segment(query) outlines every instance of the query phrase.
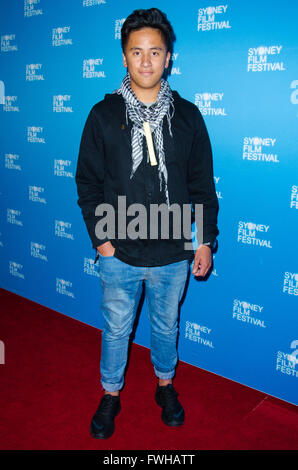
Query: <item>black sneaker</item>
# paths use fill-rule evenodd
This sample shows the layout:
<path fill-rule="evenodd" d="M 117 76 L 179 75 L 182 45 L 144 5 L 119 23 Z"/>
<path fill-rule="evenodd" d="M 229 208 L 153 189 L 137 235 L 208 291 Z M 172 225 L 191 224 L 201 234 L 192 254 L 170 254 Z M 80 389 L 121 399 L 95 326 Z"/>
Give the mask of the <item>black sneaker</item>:
<path fill-rule="evenodd" d="M 158 405 L 162 407 L 161 417 L 164 423 L 169 426 L 181 426 L 184 422 L 184 410 L 181 404 L 177 398 L 178 394 L 171 383 L 165 386 L 160 386 L 157 383 L 157 387 L 155 395 L 155 400 Z"/>
<path fill-rule="evenodd" d="M 120 400 L 120 396 L 114 396 L 110 394 L 105 394 L 102 398 L 98 407 L 98 408 L 93 417 L 90 426 L 90 432 L 92 437 L 100 439 L 105 439 L 110 437 L 113 433 L 115 429 L 114 423 L 114 419 L 119 413 L 121 409 Z"/>

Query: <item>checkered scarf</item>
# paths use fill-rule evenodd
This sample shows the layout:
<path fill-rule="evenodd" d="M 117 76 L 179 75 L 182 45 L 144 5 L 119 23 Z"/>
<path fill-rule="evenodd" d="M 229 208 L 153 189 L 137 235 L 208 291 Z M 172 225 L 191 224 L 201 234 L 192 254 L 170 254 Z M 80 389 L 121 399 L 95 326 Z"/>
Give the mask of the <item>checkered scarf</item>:
<path fill-rule="evenodd" d="M 162 128 L 165 114 L 168 120 L 169 132 L 172 138 L 171 123 L 171 119 L 174 113 L 174 109 L 172 92 L 170 87 L 166 80 L 162 79 L 156 102 L 149 108 L 139 101 L 130 86 L 130 76 L 128 72 L 122 82 L 121 86 L 115 93 L 121 94 L 126 104 L 126 120 L 128 124 L 128 115 L 133 123 L 131 135 L 132 153 L 132 168 L 130 178 L 132 178 L 136 170 L 140 164 L 143 158 L 143 136 L 144 138 L 143 121 L 149 121 L 153 139 L 158 155 L 158 169 L 160 184 L 160 192 L 162 189 L 162 184 L 164 180 L 164 186 L 166 201 L 168 206 L 170 205 L 167 184 L 168 176 L 165 162 L 165 158 L 163 142 L 163 133 Z M 149 154 L 147 148 L 147 163 L 149 160 Z"/>

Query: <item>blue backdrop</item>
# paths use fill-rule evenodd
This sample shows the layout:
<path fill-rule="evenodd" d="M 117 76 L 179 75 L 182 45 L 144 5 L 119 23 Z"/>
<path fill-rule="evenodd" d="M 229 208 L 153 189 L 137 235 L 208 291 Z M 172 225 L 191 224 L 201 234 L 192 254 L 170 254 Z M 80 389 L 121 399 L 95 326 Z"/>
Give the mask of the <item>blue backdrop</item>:
<path fill-rule="evenodd" d="M 233 0 L 227 2 L 191 0 L 182 4 L 168 0 L 122 2 L 109 0 L 7 0 L 0 3 L 1 51 L 0 55 L 1 175 L 1 221 L 0 242 L 2 287 L 97 328 L 103 328 L 99 307 L 101 295 L 97 267 L 93 265 L 94 253 L 77 202 L 77 193 L 74 179 L 80 139 L 85 120 L 92 106 L 118 87 L 125 73 L 120 43 L 120 29 L 125 18 L 136 8 L 158 7 L 167 13 L 177 35 L 170 84 L 184 97 L 197 105 L 203 114 L 211 139 L 214 157 L 214 175 L 220 206 L 219 221 L 219 250 L 214 257 L 214 270 L 207 282 L 198 282 L 191 276 L 180 318 L 179 356 L 181 360 L 288 401 L 297 404 L 298 350 L 297 314 L 298 308 L 298 264 L 297 249 L 298 181 L 297 148 L 298 100 L 298 46 L 297 25 L 298 3 L 291 0 L 238 2 Z M 135 338 L 136 343 L 149 347 L 149 324 L 144 304 Z"/>

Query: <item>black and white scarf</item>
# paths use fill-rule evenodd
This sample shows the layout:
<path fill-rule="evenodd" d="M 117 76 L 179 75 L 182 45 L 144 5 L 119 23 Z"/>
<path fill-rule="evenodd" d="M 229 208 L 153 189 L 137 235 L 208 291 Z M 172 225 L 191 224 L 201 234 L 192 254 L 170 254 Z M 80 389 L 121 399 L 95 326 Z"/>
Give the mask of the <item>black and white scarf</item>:
<path fill-rule="evenodd" d="M 172 138 L 171 122 L 174 112 L 173 98 L 171 88 L 166 80 L 161 79 L 161 86 L 157 97 L 157 101 L 149 108 L 138 100 L 130 85 L 130 76 L 128 72 L 122 82 L 120 88 L 114 93 L 121 94 L 125 102 L 126 108 L 126 120 L 128 124 L 128 115 L 133 123 L 131 135 L 132 155 L 132 169 L 130 177 L 131 179 L 143 158 L 143 140 L 144 136 L 143 123 L 145 121 L 149 122 L 154 143 L 158 153 L 158 169 L 160 184 L 160 192 L 162 189 L 162 182 L 164 181 L 166 201 L 168 206 L 170 205 L 167 184 L 168 176 L 165 162 L 165 158 L 163 142 L 163 119 L 165 115 L 168 121 L 169 131 Z M 147 161 L 149 161 L 149 155 L 147 150 Z"/>

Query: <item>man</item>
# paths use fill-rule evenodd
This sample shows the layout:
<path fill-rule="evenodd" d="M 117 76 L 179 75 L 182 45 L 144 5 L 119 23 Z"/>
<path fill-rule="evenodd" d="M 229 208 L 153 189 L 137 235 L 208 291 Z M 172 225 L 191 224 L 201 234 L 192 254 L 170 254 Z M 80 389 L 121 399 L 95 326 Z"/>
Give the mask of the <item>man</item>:
<path fill-rule="evenodd" d="M 104 394 L 91 422 L 90 429 L 92 437 L 106 439 L 114 433 L 114 418 L 120 411 L 120 391 L 123 386 L 129 339 L 142 290 L 144 284 L 151 329 L 151 359 L 158 381 L 155 396 L 156 403 L 162 407 L 161 419 L 169 426 L 178 426 L 184 423 L 184 411 L 172 382 L 177 362 L 178 307 L 184 290 L 190 263 L 194 260 L 192 271 L 195 276 L 205 276 L 212 265 L 212 250 L 218 234 L 217 222 L 218 202 L 214 186 L 212 156 L 209 138 L 201 114 L 195 105 L 181 98 L 162 77 L 169 66 L 175 35 L 166 15 L 156 8 L 136 10 L 126 19 L 121 30 L 124 67 L 128 69 L 120 88 L 112 94 L 108 94 L 90 110 L 82 135 L 76 177 L 80 205 L 93 247 L 96 248 L 102 292 L 101 311 L 104 317 L 100 369 Z M 163 204 L 168 209 L 174 205 L 180 209 L 196 204 L 203 204 L 203 237 L 195 253 L 185 247 L 191 237 L 184 233 L 179 237 L 172 233 L 163 237 L 162 220 L 157 223 L 148 217 L 150 209 Z M 103 215 L 113 207 L 117 228 L 104 233 L 103 224 L 111 221 Z M 136 207 L 145 209 L 146 215 L 138 220 L 139 237 L 127 235 L 134 232 Z M 169 223 L 171 231 L 182 227 L 177 218 Z"/>

